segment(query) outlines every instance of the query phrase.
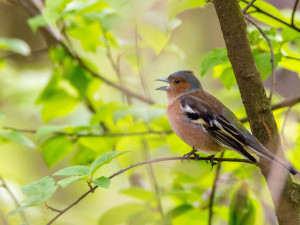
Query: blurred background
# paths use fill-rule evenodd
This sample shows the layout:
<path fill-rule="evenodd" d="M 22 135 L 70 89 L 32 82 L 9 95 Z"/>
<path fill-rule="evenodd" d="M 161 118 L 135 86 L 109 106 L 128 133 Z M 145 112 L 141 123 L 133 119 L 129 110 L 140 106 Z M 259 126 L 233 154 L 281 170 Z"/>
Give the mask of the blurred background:
<path fill-rule="evenodd" d="M 151 0 L 147 1 L 130 0 L 92 1 L 45 1 L 46 6 L 43 10 L 43 17 L 33 17 L 16 1 L 0 0 L 0 7 L 0 89 L 0 184 L 5 183 L 19 202 L 26 199 L 20 188 L 70 165 L 89 165 L 102 154 L 111 151 L 131 151 L 98 170 L 97 175 L 106 177 L 131 164 L 152 158 L 175 156 L 181 156 L 191 150 L 171 131 L 165 112 L 167 101 L 166 94 L 155 90 L 160 84 L 154 81 L 179 70 L 193 70 L 206 90 L 218 98 L 240 118 L 246 116 L 232 72 L 224 75 L 224 67 L 208 67 L 204 76 L 199 76 L 203 71 L 203 59 L 208 52 L 225 47 L 223 38 L 213 5 L 202 1 Z M 216 169 L 203 162 L 184 163 L 172 161 L 136 168 L 114 178 L 109 189 L 100 188 L 56 221 L 55 224 L 137 224 L 198 224 L 207 224 L 209 199 L 214 181 Z M 231 221 L 240 221 L 232 224 L 277 224 L 271 199 L 263 177 L 255 166 L 238 163 L 222 163 L 221 174 L 216 186 L 213 224 L 227 224 Z M 293 107 L 281 109 L 274 112 L 283 141 L 287 158 L 299 169 L 300 149 L 299 104 Z M 25 217 L 19 213 L 10 217 L 5 216 L 17 207 L 7 189 L 0 186 L 0 224 L 46 224 L 57 214 L 46 207 L 30 207 L 24 211 Z M 44 27 L 49 23 L 59 34 L 64 43 L 91 68 L 105 78 L 154 102 L 152 106 L 142 101 L 130 97 L 90 74 L 59 45 L 55 46 L 45 40 L 44 35 L 38 27 Z M 276 71 L 277 84 L 273 100 L 274 104 L 300 95 L 300 85 L 297 62 L 293 62 L 293 68 L 279 62 Z M 59 187 L 46 204 L 62 210 L 89 189 L 85 181 L 77 181 L 64 188 Z M 167 133 L 114 137 L 88 137 L 78 138 L 77 134 L 146 132 L 150 130 L 163 131 Z M 275 1 L 267 1 L 279 9 L 283 17 L 291 14 L 294 1 Z M 272 41 L 282 42 L 282 27 L 275 27 Z M 294 58 L 298 56 L 298 35 L 290 43 Z M 263 38 L 259 37 L 252 45 L 259 46 L 266 52 Z M 271 85 L 270 72 L 263 78 L 268 92 Z M 57 130 L 73 134 L 66 137 L 56 135 Z M 225 157 L 242 158 L 235 153 L 226 152 Z M 272 26 L 262 23 L 262 27 L 269 31 Z M 253 34 L 255 28 L 249 27 L 249 34 Z M 294 18 L 298 24 L 298 15 Z M 54 177 L 56 181 L 62 178 Z"/>

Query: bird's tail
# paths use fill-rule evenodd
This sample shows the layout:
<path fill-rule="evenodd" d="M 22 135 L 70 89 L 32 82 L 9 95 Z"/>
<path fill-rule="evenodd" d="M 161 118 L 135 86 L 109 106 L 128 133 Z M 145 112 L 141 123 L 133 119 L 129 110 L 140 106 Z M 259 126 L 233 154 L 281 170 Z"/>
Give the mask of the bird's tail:
<path fill-rule="evenodd" d="M 278 165 L 286 169 L 293 175 L 299 174 L 299 170 L 298 172 L 293 166 L 286 162 L 276 156 L 262 145 L 260 143 L 258 144 L 254 143 L 256 144 L 251 144 L 246 147 L 248 147 L 253 151 L 259 155 L 270 160 L 271 161 L 275 162 Z"/>

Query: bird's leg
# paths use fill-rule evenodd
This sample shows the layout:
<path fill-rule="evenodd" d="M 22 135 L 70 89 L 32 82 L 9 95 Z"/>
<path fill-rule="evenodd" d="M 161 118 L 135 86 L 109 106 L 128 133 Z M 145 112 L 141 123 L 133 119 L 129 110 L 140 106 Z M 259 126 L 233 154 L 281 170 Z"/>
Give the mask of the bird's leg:
<path fill-rule="evenodd" d="M 219 164 L 216 162 L 214 162 L 214 159 L 215 155 L 211 155 L 210 157 L 209 155 L 209 162 L 211 165 L 211 171 L 213 168 L 213 166 Z M 208 163 L 208 160 L 205 161 Z"/>
<path fill-rule="evenodd" d="M 190 164 L 190 156 L 193 155 L 197 161 L 199 158 L 199 154 L 195 153 L 198 151 L 193 147 L 192 151 L 188 153 L 183 155 L 183 158 L 188 158 L 187 159 Z M 183 161 L 183 160 L 182 158 L 182 163 Z"/>

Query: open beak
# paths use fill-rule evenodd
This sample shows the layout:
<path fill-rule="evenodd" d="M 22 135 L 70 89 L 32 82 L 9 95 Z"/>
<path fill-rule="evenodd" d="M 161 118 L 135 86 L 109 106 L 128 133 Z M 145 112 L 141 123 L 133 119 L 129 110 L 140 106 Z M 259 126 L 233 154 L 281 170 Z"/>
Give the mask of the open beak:
<path fill-rule="evenodd" d="M 163 86 L 156 89 L 157 90 L 169 91 L 170 87 L 168 86 Z M 168 78 L 159 78 L 161 79 L 156 79 L 156 81 L 160 81 L 164 82 L 169 83 Z"/>

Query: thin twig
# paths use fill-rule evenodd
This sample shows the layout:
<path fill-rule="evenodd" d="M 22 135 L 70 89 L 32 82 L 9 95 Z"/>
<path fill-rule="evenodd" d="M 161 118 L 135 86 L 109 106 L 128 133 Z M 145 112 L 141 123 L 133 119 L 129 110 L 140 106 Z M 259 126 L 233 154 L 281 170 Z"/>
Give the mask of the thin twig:
<path fill-rule="evenodd" d="M 94 71 L 86 65 L 82 59 L 77 55 L 72 53 L 68 48 L 68 47 L 61 42 L 62 43 L 60 43 L 71 57 L 78 62 L 80 66 L 88 72 L 94 77 L 101 80 L 108 85 L 122 92 L 131 97 L 139 100 L 144 102 L 148 104 L 154 104 L 156 103 L 152 100 L 144 97 L 140 95 L 135 93 L 128 89 L 113 82 L 109 80 L 99 73 L 98 73 Z"/>
<path fill-rule="evenodd" d="M 275 80 L 275 66 L 274 57 L 274 53 L 271 41 L 266 34 L 252 19 L 245 17 L 246 21 L 247 20 L 257 28 L 261 34 L 266 40 L 268 44 L 270 49 L 271 57 L 270 61 L 271 65 L 272 75 L 271 73 L 272 81 L 270 91 L 269 100 L 270 104 L 272 102 L 272 98 L 275 85 L 276 85 Z"/>
<path fill-rule="evenodd" d="M 242 14 L 245 14 L 249 8 L 253 5 L 256 0 L 251 0 L 251 2 L 244 8 L 242 12 L 244 13 Z"/>
<path fill-rule="evenodd" d="M 155 175 L 153 167 L 153 165 L 151 164 L 148 165 L 148 170 L 155 193 L 157 201 L 157 208 L 161 215 L 162 220 L 164 218 L 164 214 L 162 205 L 160 196 L 160 192 L 157 181 Z M 143 140 L 142 140 L 145 152 L 146 160 L 151 160 L 151 157 L 149 153 L 149 149 L 148 144 L 144 138 Z"/>
<path fill-rule="evenodd" d="M 283 108 L 287 107 L 291 107 L 295 105 L 296 104 L 300 103 L 300 96 L 299 96 L 297 97 L 296 97 L 292 99 L 285 100 L 277 104 L 271 106 L 271 110 L 273 111 Z M 245 117 L 241 119 L 240 118 L 240 122 L 244 123 L 248 121 L 248 119 L 249 118 Z"/>
<path fill-rule="evenodd" d="M 142 58 L 141 49 L 139 47 L 139 41 L 138 30 L 138 26 L 136 23 L 135 32 L 135 43 L 136 53 L 136 57 L 139 73 L 140 81 L 146 97 L 150 99 L 151 99 L 151 96 L 148 88 L 147 83 L 145 79 L 145 77 L 142 64 Z"/>
<path fill-rule="evenodd" d="M 212 225 L 213 209 L 213 205 L 215 193 L 218 179 L 219 179 L 220 171 L 221 167 L 221 163 L 219 163 L 216 170 L 213 186 L 212 187 L 212 191 L 210 196 L 209 207 L 209 216 L 208 225 Z M 224 154 L 225 151 L 223 151 L 220 156 L 221 160 L 223 158 Z"/>
<path fill-rule="evenodd" d="M 46 208 L 52 210 L 50 211 L 61 213 L 61 210 L 59 210 L 50 206 L 45 202 L 44 204 Z"/>
<path fill-rule="evenodd" d="M 48 41 L 54 42 L 52 41 L 55 40 L 56 44 L 60 44 L 73 59 L 78 62 L 79 65 L 88 72 L 94 77 L 101 80 L 108 85 L 122 92 L 131 97 L 139 100 L 145 103 L 150 104 L 156 104 L 153 100 L 146 98 L 136 93 L 135 93 L 128 89 L 105 78 L 102 74 L 96 72 L 90 68 L 85 63 L 78 55 L 74 53 L 63 43 L 61 39 L 61 35 L 57 35 L 53 32 L 53 28 L 49 25 L 48 24 L 45 28 L 42 33 L 44 34 L 46 39 L 50 37 L 52 39 Z M 36 9 L 25 1 L 24 0 L 20 0 L 18 1 L 22 4 L 19 6 L 22 6 L 30 15 L 35 16 L 41 13 L 36 10 Z M 11 2 L 11 0 L 7 1 Z"/>
<path fill-rule="evenodd" d="M 251 6 L 257 10 L 255 11 L 254 11 L 250 14 L 255 13 L 261 13 L 281 23 L 297 31 L 300 31 L 300 29 L 291 24 L 288 23 L 271 14 L 265 11 L 254 5 Z M 241 0 L 241 1 L 246 3 L 249 4 L 249 2 L 245 0 Z"/>
<path fill-rule="evenodd" d="M 300 61 L 300 58 L 297 58 L 295 57 L 282 55 L 282 57 L 289 59 L 296 60 L 296 61 Z"/>
<path fill-rule="evenodd" d="M 295 14 L 299 1 L 300 0 L 295 0 L 295 4 L 294 4 L 292 13 L 291 18 L 291 25 L 295 26 L 294 23 L 294 18 Z"/>
<path fill-rule="evenodd" d="M 74 134 L 60 131 L 54 132 L 52 133 L 59 135 L 71 136 L 80 137 L 114 137 L 133 136 L 141 136 L 151 134 L 156 134 L 160 135 L 165 134 L 170 134 L 174 132 L 170 130 L 159 131 L 149 130 L 150 131 L 140 132 L 121 133 L 107 133 L 107 132 L 103 134 L 90 134 L 92 133 L 84 134 Z M 19 132 L 28 133 L 36 133 L 37 131 L 38 130 L 30 129 L 22 129 L 11 127 L 5 126 L 2 128 Z"/>
<path fill-rule="evenodd" d="M 0 180 L 2 184 L 0 187 L 2 186 L 7 192 L 10 196 L 13 201 L 14 201 L 15 205 L 17 208 L 21 207 L 20 204 L 17 199 L 15 195 L 14 195 L 12 191 L 8 186 L 2 176 L 0 176 Z M 28 221 L 24 212 L 25 211 L 20 211 L 20 215 L 22 219 L 23 222 L 27 224 L 28 222 Z"/>
<path fill-rule="evenodd" d="M 204 161 L 211 160 L 211 157 L 200 157 L 197 159 L 193 157 L 188 158 L 184 157 L 169 157 L 165 158 L 158 158 L 146 161 L 133 164 L 113 174 L 108 178 L 111 179 L 135 167 L 137 167 L 143 165 L 155 163 L 165 161 L 191 160 L 200 161 Z M 75 201 L 67 207 L 64 209 L 50 221 L 46 224 L 48 225 L 52 224 L 55 221 L 61 216 L 69 210 L 76 205 L 89 194 L 93 191 L 89 190 L 82 195 Z M 214 158 L 214 161 L 221 162 L 241 162 L 246 163 L 253 164 L 252 162 L 246 159 L 226 158 Z M 93 190 L 94 192 L 98 187 L 99 186 L 95 186 L 94 185 Z"/>

